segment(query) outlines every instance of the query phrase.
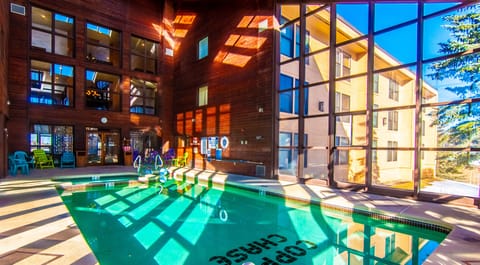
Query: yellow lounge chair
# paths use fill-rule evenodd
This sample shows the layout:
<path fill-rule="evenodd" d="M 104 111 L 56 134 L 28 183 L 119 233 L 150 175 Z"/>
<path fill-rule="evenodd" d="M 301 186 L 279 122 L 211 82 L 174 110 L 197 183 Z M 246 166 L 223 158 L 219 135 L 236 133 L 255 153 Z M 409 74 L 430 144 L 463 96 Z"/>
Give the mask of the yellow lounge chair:
<path fill-rule="evenodd" d="M 54 163 L 52 158 L 46 154 L 44 150 L 40 149 L 36 149 L 38 150 L 33 150 L 34 157 L 35 163 L 35 167 L 38 168 L 42 169 L 47 168 L 54 168 Z"/>
<path fill-rule="evenodd" d="M 175 158 L 171 160 L 172 167 L 173 166 L 180 166 L 185 167 L 187 164 L 189 153 L 187 152 L 185 152 L 182 157 Z"/>

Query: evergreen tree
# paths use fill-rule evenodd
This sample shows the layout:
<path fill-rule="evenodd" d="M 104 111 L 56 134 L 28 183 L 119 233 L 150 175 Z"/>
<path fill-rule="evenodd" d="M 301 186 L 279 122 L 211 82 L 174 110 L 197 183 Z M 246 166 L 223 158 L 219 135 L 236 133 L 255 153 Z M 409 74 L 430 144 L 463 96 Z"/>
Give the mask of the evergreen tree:
<path fill-rule="evenodd" d="M 462 55 L 449 58 L 432 64 L 433 73 L 428 76 L 436 80 L 447 80 L 447 79 L 460 81 L 461 85 L 446 88 L 446 90 L 455 93 L 460 99 L 480 98 L 480 4 L 475 4 L 465 8 L 454 14 L 443 17 L 445 24 L 442 26 L 450 32 L 450 37 L 445 43 L 439 43 L 440 48 L 438 52 L 448 55 L 465 53 Z M 455 104 L 444 106 L 439 108 L 436 114 L 436 123 L 438 130 L 439 136 L 438 140 L 441 147 L 462 147 L 479 146 L 477 140 L 479 135 L 480 125 L 480 105 L 473 103 Z M 469 152 L 457 152 L 453 154 L 450 152 L 439 152 L 438 158 L 442 163 L 439 169 L 440 173 L 460 173 L 469 163 L 469 161 L 479 159 L 470 156 Z"/>

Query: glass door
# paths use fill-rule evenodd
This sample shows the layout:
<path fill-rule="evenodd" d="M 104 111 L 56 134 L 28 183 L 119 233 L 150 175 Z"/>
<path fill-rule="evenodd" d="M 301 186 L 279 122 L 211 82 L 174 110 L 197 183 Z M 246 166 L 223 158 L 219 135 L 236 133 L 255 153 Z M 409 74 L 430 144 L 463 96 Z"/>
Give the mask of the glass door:
<path fill-rule="evenodd" d="M 102 165 L 117 164 L 119 163 L 120 147 L 120 133 L 113 131 L 102 131 L 97 128 L 87 128 L 86 131 L 87 154 L 88 158 L 88 165 Z"/>

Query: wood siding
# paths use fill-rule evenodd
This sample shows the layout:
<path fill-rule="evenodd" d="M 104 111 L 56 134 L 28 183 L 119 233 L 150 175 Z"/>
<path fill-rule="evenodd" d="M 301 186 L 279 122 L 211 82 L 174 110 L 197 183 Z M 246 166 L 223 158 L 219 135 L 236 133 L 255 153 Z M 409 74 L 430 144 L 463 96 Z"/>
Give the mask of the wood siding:
<path fill-rule="evenodd" d="M 188 146 L 188 137 L 225 136 L 229 138 L 230 144 L 223 152 L 222 161 L 208 160 L 198 152 L 194 157 L 194 167 L 250 175 L 255 175 L 255 164 L 261 164 L 266 166 L 267 177 L 271 177 L 273 153 L 273 92 L 274 60 L 273 45 L 273 1 L 245 1 L 216 1 L 214 9 L 199 5 L 189 6 L 185 3 L 177 13 L 177 17 L 182 16 L 194 16 L 193 23 L 186 26 L 180 23 L 176 24 L 177 29 L 181 28 L 187 31 L 186 35 L 178 39 L 178 48 L 175 59 L 175 103 L 173 111 L 176 115 L 176 135 L 186 137 Z M 208 35 L 209 53 L 205 59 L 197 60 L 198 41 Z M 208 106 L 197 107 L 198 87 L 208 85 Z M 259 22 L 268 21 L 268 30 L 259 29 Z"/>

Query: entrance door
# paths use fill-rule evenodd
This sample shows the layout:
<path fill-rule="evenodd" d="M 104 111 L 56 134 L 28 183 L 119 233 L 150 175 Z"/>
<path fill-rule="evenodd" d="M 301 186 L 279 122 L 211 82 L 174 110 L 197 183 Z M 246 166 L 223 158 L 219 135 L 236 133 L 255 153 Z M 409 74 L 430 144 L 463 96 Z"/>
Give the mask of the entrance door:
<path fill-rule="evenodd" d="M 117 164 L 119 163 L 120 149 L 120 136 L 119 132 L 113 131 L 103 131 L 96 128 L 87 128 L 86 134 L 87 140 L 86 138 L 88 157 L 88 165 L 104 165 Z"/>

